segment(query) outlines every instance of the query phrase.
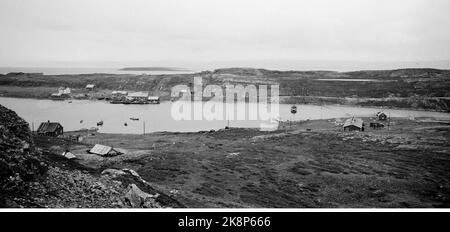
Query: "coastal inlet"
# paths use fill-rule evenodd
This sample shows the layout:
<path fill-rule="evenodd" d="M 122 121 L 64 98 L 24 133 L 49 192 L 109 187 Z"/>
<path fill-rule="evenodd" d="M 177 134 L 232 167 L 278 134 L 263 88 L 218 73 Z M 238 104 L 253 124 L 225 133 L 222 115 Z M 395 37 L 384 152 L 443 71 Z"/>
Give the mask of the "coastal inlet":
<path fill-rule="evenodd" d="M 23 117 L 31 125 L 35 125 L 35 131 L 39 123 L 49 121 L 61 123 L 64 127 L 64 131 L 71 131 L 83 129 L 88 129 L 92 127 L 97 127 L 97 123 L 101 121 L 103 125 L 98 126 L 99 132 L 108 133 L 140 134 L 144 133 L 144 122 L 145 124 L 145 133 L 164 131 L 173 132 L 192 132 L 215 129 L 216 130 L 228 126 L 233 127 L 258 128 L 267 121 L 253 120 L 185 120 L 177 121 L 172 118 L 171 113 L 171 109 L 173 102 L 161 102 L 161 104 L 137 105 L 110 104 L 104 101 L 74 100 L 70 103 L 66 101 L 55 101 L 44 99 L 35 99 L 13 98 L 0 97 L 0 104 L 13 110 Z M 381 110 L 391 117 L 401 117 L 405 118 L 424 117 L 431 117 L 443 119 L 450 119 L 450 114 L 446 113 L 408 110 L 397 110 L 363 107 L 359 107 L 336 105 L 297 105 L 298 111 L 296 115 L 291 114 L 291 104 L 279 104 L 279 120 L 283 121 L 290 120 L 294 121 L 305 120 L 326 119 L 355 117 L 371 117 Z"/>

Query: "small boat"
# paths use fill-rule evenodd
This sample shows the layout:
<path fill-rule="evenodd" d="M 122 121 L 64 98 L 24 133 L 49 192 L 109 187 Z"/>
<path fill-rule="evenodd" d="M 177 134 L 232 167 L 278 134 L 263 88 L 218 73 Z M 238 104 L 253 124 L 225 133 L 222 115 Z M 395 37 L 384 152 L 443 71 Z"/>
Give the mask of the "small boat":
<path fill-rule="evenodd" d="M 110 103 L 113 104 L 122 104 L 125 102 L 121 100 L 111 100 Z"/>
<path fill-rule="evenodd" d="M 137 121 L 139 120 L 139 118 L 133 117 L 131 117 L 130 120 Z"/>
<path fill-rule="evenodd" d="M 99 121 L 98 123 L 97 121 L 97 126 L 102 126 L 103 125 L 103 121 Z"/>
<path fill-rule="evenodd" d="M 80 120 L 80 123 L 83 123 L 83 120 Z"/>
<path fill-rule="evenodd" d="M 127 126 L 127 123 L 124 123 L 124 126 Z"/>

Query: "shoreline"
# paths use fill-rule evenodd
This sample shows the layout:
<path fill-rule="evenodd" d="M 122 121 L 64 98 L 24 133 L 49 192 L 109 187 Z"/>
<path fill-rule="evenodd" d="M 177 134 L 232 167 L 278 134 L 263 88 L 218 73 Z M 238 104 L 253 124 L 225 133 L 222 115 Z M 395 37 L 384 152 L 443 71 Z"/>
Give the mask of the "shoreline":
<path fill-rule="evenodd" d="M 369 105 L 353 104 L 350 103 L 348 104 L 330 103 L 320 104 L 316 102 L 300 102 L 292 103 L 294 102 L 284 101 L 280 101 L 279 104 L 305 105 L 320 106 L 340 106 L 344 107 L 346 106 L 351 107 L 366 108 L 370 108 L 384 110 L 382 109 L 395 110 L 408 110 L 426 112 L 446 113 L 450 113 L 450 111 L 431 109 L 418 108 L 408 107 L 396 107 L 384 105 L 375 105 L 367 104 Z M 1 85 L 0 88 L 0 97 L 9 98 L 27 99 L 36 100 L 41 100 L 64 101 L 71 101 L 75 100 L 96 102 L 97 101 L 103 101 L 106 103 L 110 103 L 102 98 L 102 100 L 94 98 L 86 98 L 80 99 L 74 98 L 70 98 L 59 100 L 54 100 L 47 96 L 31 96 L 27 94 L 5 94 L 7 95 L 1 93 Z M 160 103 L 167 102 L 171 102 L 167 97 L 161 97 Z M 317 99 L 321 99 L 325 97 L 319 96 L 313 96 Z M 203 102 L 213 101 L 211 100 L 207 100 L 205 99 L 201 101 Z M 383 98 L 379 98 L 380 102 L 387 99 Z M 328 96 L 324 98 L 329 98 Z M 373 100 L 373 98 L 370 99 Z"/>
<path fill-rule="evenodd" d="M 57 92 L 59 87 L 70 87 L 72 98 L 83 99 L 98 99 L 111 98 L 111 91 L 144 91 L 155 96 L 159 96 L 161 101 L 171 100 L 171 91 L 174 86 L 181 85 L 187 86 L 193 90 L 193 77 L 201 77 L 203 86 L 210 85 L 220 86 L 224 91 L 229 85 L 235 86 L 240 85 L 244 86 L 251 85 L 258 87 L 276 84 L 279 88 L 280 103 L 295 104 L 311 104 L 315 105 L 334 104 L 356 106 L 383 107 L 390 109 L 406 109 L 439 112 L 450 112 L 450 96 L 448 90 L 450 86 L 450 70 L 426 69 L 406 69 L 348 72 L 304 71 L 282 71 L 248 68 L 225 68 L 211 71 L 205 71 L 189 74 L 140 75 L 134 76 L 122 74 L 89 74 L 45 75 L 37 73 L 10 73 L 6 75 L 0 75 L 0 95 L 6 97 L 48 99 L 52 93 Z M 375 82 L 345 81 L 338 81 L 343 80 L 367 79 L 376 80 Z M 90 91 L 84 88 L 88 85 L 94 85 L 95 89 Z"/>
<path fill-rule="evenodd" d="M 87 134 L 93 134 L 107 136 L 137 136 L 135 137 L 144 136 L 172 136 L 174 135 L 185 136 L 203 134 L 207 135 L 213 133 L 228 131 L 254 132 L 262 134 L 267 134 L 282 133 L 288 131 L 294 131 L 295 128 L 300 126 L 300 127 L 304 124 L 327 124 L 333 121 L 340 120 L 345 121 L 346 117 L 337 118 L 321 119 L 305 120 L 301 120 L 291 121 L 291 127 L 293 128 L 288 128 L 288 121 L 281 121 L 278 129 L 264 131 L 259 128 L 255 127 L 232 127 L 216 129 L 185 132 L 181 131 L 159 131 L 149 132 L 144 134 L 126 133 L 110 133 L 100 132 L 92 130 L 76 130 L 63 132 L 69 135 L 86 133 Z M 450 119 L 447 120 L 434 117 L 419 117 L 412 120 L 405 117 L 392 117 L 391 120 L 404 121 L 414 121 L 420 123 L 439 123 L 450 124 Z M 366 123 L 374 119 L 371 117 L 357 117 L 362 119 Z M 425 120 L 430 118 L 434 120 Z M 310 132 L 305 130 L 302 132 Z"/>

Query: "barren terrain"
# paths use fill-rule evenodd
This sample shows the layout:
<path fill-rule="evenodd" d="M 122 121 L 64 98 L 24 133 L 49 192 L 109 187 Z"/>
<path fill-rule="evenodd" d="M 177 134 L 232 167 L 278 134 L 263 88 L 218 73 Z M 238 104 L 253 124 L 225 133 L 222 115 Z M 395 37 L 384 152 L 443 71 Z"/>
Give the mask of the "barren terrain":
<path fill-rule="evenodd" d="M 272 132 L 261 132 L 256 130 L 235 128 L 224 130 L 194 133 L 156 133 L 144 135 L 95 134 L 87 137 L 83 143 L 72 143 L 50 144 L 36 137 L 37 144 L 45 149 L 55 150 L 69 148 L 78 158 L 77 163 L 94 170 L 131 168 L 135 170 L 157 190 L 167 194 L 186 207 L 274 207 L 278 208 L 329 207 L 450 207 L 450 144 L 448 140 L 450 133 L 450 124 L 429 119 L 408 120 L 404 119 L 393 119 L 389 129 L 374 130 L 368 129 L 364 132 L 344 132 L 330 120 L 299 122 L 292 126 Z M 126 154 L 114 157 L 103 157 L 87 154 L 86 150 L 94 143 L 101 143 L 122 149 Z"/>

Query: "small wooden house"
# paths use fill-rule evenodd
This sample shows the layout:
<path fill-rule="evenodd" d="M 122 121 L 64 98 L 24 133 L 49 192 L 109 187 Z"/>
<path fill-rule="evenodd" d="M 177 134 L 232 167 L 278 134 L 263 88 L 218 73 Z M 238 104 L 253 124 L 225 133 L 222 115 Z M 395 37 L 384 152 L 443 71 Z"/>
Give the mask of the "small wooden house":
<path fill-rule="evenodd" d="M 88 90 L 92 91 L 93 89 L 94 91 L 95 85 L 93 84 L 89 84 L 87 85 L 86 85 L 85 89 Z"/>
<path fill-rule="evenodd" d="M 362 119 L 358 118 L 351 118 L 346 120 L 343 126 L 344 131 L 364 131 L 364 123 Z"/>
<path fill-rule="evenodd" d="M 385 121 L 387 120 L 387 116 L 386 114 L 382 112 L 378 112 L 376 115 L 376 119 L 380 121 Z"/>
<path fill-rule="evenodd" d="M 53 122 L 47 121 L 49 122 L 45 122 L 41 123 L 37 131 L 38 136 L 39 135 L 56 137 L 63 134 L 63 128 L 61 124 L 57 122 Z"/>
<path fill-rule="evenodd" d="M 71 93 L 71 89 L 68 87 L 61 87 L 58 89 L 58 93 L 62 95 L 67 95 L 68 97 Z"/>

